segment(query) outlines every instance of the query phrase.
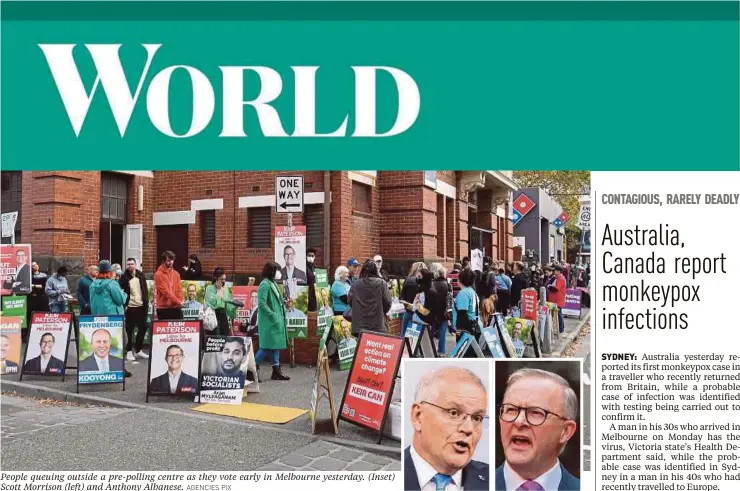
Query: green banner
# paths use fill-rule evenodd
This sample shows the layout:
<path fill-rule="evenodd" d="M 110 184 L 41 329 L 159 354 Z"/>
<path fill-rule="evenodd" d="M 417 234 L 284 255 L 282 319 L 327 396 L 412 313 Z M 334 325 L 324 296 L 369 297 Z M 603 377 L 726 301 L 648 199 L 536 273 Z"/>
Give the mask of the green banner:
<path fill-rule="evenodd" d="M 1 126 L 3 169 L 10 170 L 56 170 L 62 161 L 66 170 L 200 170 L 218 154 L 218 169 L 364 170 L 489 169 L 492 165 L 507 169 L 672 170 L 738 170 L 739 47 L 737 2 L 536 2 L 59 2 L 9 2 L 2 7 L 2 116 L 9 124 Z M 258 109 L 242 102 L 257 100 L 271 103 Z"/>
<path fill-rule="evenodd" d="M 315 287 L 329 287 L 328 280 L 328 271 L 325 269 L 317 269 L 314 271 L 315 275 L 316 282 Z"/>
<path fill-rule="evenodd" d="M 19 317 L 21 318 L 21 328 L 24 329 L 27 327 L 27 296 L 2 296 L 2 311 L 4 316 Z"/>

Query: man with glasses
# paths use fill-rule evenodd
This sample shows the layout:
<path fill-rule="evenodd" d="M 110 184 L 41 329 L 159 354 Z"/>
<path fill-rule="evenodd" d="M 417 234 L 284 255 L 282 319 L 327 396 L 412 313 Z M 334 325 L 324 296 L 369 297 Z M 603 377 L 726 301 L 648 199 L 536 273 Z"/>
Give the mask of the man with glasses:
<path fill-rule="evenodd" d="M 298 284 L 307 285 L 307 276 L 305 272 L 296 267 L 296 254 L 295 249 L 289 245 L 284 248 L 284 255 L 285 265 L 281 270 L 283 280 L 294 279 L 298 280 Z"/>
<path fill-rule="evenodd" d="M 496 491 L 580 491 L 580 480 L 572 475 L 559 461 L 558 457 L 576 431 L 579 406 L 578 397 L 567 381 L 557 374 L 543 370 L 526 368 L 517 371 L 510 376 L 499 413 L 501 441 L 506 459 L 505 463 L 496 469 Z"/>
<path fill-rule="evenodd" d="M 487 405 L 488 398 L 486 388 L 478 376 L 469 370 L 457 367 L 445 367 L 425 374 L 418 384 L 411 410 L 411 422 L 414 431 L 412 444 L 404 450 L 404 489 L 424 491 L 465 491 L 489 489 L 489 465 L 472 459 L 479 441 L 488 426 Z"/>
<path fill-rule="evenodd" d="M 62 374 L 64 370 L 64 362 L 51 354 L 55 343 L 55 336 L 51 333 L 47 332 L 42 335 L 39 342 L 40 350 L 40 355 L 26 361 L 23 369 L 25 373 L 35 373 L 58 374 Z"/>
<path fill-rule="evenodd" d="M 150 384 L 150 393 L 155 394 L 197 394 L 198 382 L 196 378 L 187 374 L 182 371 L 182 363 L 184 359 L 184 351 L 179 345 L 170 345 L 166 350 L 165 360 L 167 365 L 167 372 L 153 379 Z"/>

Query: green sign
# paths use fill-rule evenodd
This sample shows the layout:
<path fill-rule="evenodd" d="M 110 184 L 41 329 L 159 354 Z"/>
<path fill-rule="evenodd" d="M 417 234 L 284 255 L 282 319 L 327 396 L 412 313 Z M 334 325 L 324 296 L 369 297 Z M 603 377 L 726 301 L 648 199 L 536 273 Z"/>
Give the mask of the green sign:
<path fill-rule="evenodd" d="M 328 280 L 328 271 L 325 269 L 316 269 L 315 272 L 316 283 L 315 287 L 329 287 Z"/>
<path fill-rule="evenodd" d="M 354 358 L 356 350 L 357 344 L 357 340 L 353 338 L 348 339 L 342 339 L 338 344 L 338 350 L 339 366 L 340 370 L 348 370 L 351 368 Z"/>
<path fill-rule="evenodd" d="M 287 337 L 290 339 L 306 339 L 308 334 L 307 323 L 307 317 L 286 317 Z"/>
<path fill-rule="evenodd" d="M 5 316 L 21 317 L 21 328 L 24 329 L 27 327 L 27 296 L 2 296 L 2 311 Z"/>

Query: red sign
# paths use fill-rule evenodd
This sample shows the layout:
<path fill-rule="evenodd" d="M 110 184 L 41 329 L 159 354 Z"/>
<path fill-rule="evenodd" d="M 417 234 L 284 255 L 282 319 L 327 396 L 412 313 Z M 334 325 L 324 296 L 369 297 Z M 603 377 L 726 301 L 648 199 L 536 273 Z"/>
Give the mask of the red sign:
<path fill-rule="evenodd" d="M 25 244 L 9 245 L 3 244 L 0 248 L 0 273 L 1 295 L 28 294 L 31 292 L 32 278 L 31 265 L 32 261 L 31 254 L 31 244 Z"/>
<path fill-rule="evenodd" d="M 568 212 L 563 211 L 558 217 L 562 222 L 563 223 L 567 223 L 565 222 L 569 221 L 570 217 L 567 213 Z"/>
<path fill-rule="evenodd" d="M 536 205 L 529 197 L 524 194 L 520 194 L 513 202 L 513 207 L 522 217 L 534 209 Z"/>
<path fill-rule="evenodd" d="M 236 319 L 234 319 L 234 331 L 239 333 L 246 334 L 253 315 L 257 310 L 258 302 L 258 286 L 233 286 L 232 291 L 233 299 L 243 302 L 244 306 L 237 309 Z"/>
<path fill-rule="evenodd" d="M 536 321 L 537 319 L 537 292 L 534 290 L 523 290 L 521 294 L 522 309 L 521 314 L 524 319 Z"/>
<path fill-rule="evenodd" d="M 389 406 L 394 382 L 402 354 L 403 340 L 399 337 L 367 332 L 363 332 L 360 336 L 352 368 L 347 381 L 339 418 L 373 430 L 380 431 Z"/>

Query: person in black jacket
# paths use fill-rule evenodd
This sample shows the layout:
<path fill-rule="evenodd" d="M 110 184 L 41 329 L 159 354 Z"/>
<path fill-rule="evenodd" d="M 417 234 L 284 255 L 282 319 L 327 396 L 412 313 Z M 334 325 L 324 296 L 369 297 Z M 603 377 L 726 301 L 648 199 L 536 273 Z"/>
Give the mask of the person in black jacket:
<path fill-rule="evenodd" d="M 185 280 L 197 280 L 201 278 L 202 274 L 202 266 L 196 254 L 191 254 L 188 259 L 188 265 L 183 267 L 184 273 L 181 277 Z"/>
<path fill-rule="evenodd" d="M 520 262 L 516 262 L 514 265 L 514 277 L 512 278 L 512 282 L 510 300 L 510 305 L 513 307 L 518 307 L 521 299 L 521 294 L 522 290 L 527 288 L 528 284 L 528 280 L 524 272 L 524 265 Z"/>
<path fill-rule="evenodd" d="M 418 281 L 419 289 L 414 303 L 415 313 L 417 318 L 427 325 L 431 336 L 436 338 L 439 326 L 438 319 L 438 314 L 440 310 L 441 304 L 444 305 L 438 297 L 436 291 L 432 288 L 433 274 L 428 270 L 421 271 L 421 277 Z"/>
<path fill-rule="evenodd" d="M 423 262 L 417 262 L 412 265 L 409 275 L 405 280 L 399 295 L 401 303 L 405 304 L 406 310 L 402 319 L 402 328 L 401 337 L 405 336 L 405 332 L 408 326 L 412 322 L 414 312 L 413 309 L 413 304 L 418 292 L 418 280 L 421 276 L 421 271 L 426 270 L 428 266 Z"/>
<path fill-rule="evenodd" d="M 449 324 L 451 320 L 451 314 L 453 302 L 452 290 L 452 286 L 448 281 L 446 277 L 446 269 L 439 263 L 433 263 L 430 270 L 433 271 L 434 277 L 432 283 L 432 287 L 437 297 L 437 303 L 436 320 L 438 331 L 439 344 L 438 345 L 438 354 L 445 355 L 447 351 L 446 346 L 446 341 Z"/>
<path fill-rule="evenodd" d="M 312 248 L 308 248 L 306 253 L 307 265 L 307 269 L 306 273 L 307 277 L 307 284 L 309 289 L 308 296 L 308 311 L 313 312 L 317 311 L 317 303 L 315 289 L 316 278 L 315 277 L 315 267 L 316 249 Z"/>
<path fill-rule="evenodd" d="M 138 358 L 145 359 L 150 358 L 143 350 L 144 341 L 148 327 L 147 322 L 149 303 L 147 283 L 144 274 L 136 268 L 136 259 L 128 257 L 126 270 L 119 279 L 119 284 L 126 295 L 126 301 L 124 305 L 127 336 L 126 357 L 128 361 L 134 361 Z"/>

